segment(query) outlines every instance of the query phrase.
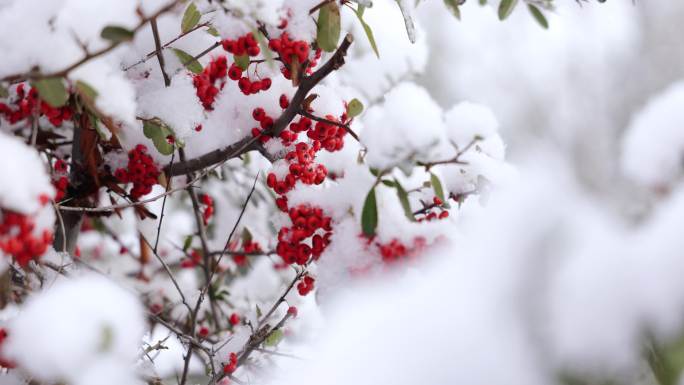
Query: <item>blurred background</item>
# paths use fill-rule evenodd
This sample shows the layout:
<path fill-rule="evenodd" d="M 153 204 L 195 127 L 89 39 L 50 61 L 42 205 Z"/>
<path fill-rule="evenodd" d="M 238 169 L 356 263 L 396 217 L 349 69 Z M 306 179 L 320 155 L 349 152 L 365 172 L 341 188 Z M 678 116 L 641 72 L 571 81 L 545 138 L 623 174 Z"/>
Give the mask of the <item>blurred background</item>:
<path fill-rule="evenodd" d="M 636 1 L 610 0 L 604 3 L 556 0 L 556 10 L 548 13 L 549 30 L 542 29 L 523 6 L 519 6 L 505 22 L 498 21 L 495 6 L 479 6 L 477 1 L 468 1 L 461 8 L 461 21 L 449 15 L 441 1 L 424 1 L 417 9 L 417 14 L 429 42 L 430 50 L 426 72 L 417 78 L 445 109 L 463 99 L 490 105 L 500 120 L 502 135 L 508 146 L 508 158 L 514 163 L 541 142 L 550 145 L 567 159 L 584 187 L 602 197 L 607 205 L 629 215 L 638 215 L 644 207 L 635 204 L 635 196 L 645 197 L 644 192 L 624 178 L 619 167 L 621 137 L 635 114 L 655 95 L 663 92 L 668 86 L 684 77 L 684 52 L 682 45 L 684 2 L 663 0 Z"/>

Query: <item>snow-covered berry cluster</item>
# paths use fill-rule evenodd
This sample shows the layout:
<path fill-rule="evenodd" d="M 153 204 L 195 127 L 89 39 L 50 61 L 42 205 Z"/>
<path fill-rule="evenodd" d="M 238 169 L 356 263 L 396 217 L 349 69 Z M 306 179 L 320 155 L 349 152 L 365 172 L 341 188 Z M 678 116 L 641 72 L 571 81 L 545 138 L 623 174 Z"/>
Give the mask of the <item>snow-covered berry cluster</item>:
<path fill-rule="evenodd" d="M 408 246 L 403 243 L 398 239 L 393 239 L 388 243 L 384 243 L 376 242 L 375 244 L 379 251 L 383 261 L 387 263 L 397 262 L 406 258 L 410 258 L 416 255 L 427 246 L 425 238 L 421 237 L 414 237 L 412 245 Z"/>
<path fill-rule="evenodd" d="M 225 56 L 217 56 L 211 60 L 211 61 L 200 74 L 193 76 L 193 84 L 196 90 L 197 97 L 199 98 L 205 110 L 213 110 L 213 104 L 219 92 L 224 86 L 226 82 L 226 77 L 228 73 L 227 66 L 227 60 Z"/>

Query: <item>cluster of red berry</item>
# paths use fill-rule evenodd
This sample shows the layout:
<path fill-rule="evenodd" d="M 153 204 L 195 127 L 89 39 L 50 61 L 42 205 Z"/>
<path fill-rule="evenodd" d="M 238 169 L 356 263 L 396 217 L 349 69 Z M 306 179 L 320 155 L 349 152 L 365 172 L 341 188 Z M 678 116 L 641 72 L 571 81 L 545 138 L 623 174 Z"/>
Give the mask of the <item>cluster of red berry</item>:
<path fill-rule="evenodd" d="M 299 294 L 303 296 L 307 295 L 308 293 L 314 289 L 314 282 L 315 282 L 314 278 L 308 275 L 304 275 L 303 277 L 297 285 L 297 289 Z"/>
<path fill-rule="evenodd" d="M 228 52 L 236 56 L 240 56 L 247 55 L 252 57 L 260 55 L 260 49 L 258 43 L 253 34 L 254 33 L 249 32 L 235 40 L 227 39 L 223 40 L 222 43 L 223 48 Z"/>
<path fill-rule="evenodd" d="M 253 127 L 251 131 L 253 137 L 258 137 L 261 143 L 265 143 L 269 141 L 271 137 L 264 133 L 266 131 L 272 128 L 274 123 L 274 119 L 266 114 L 263 108 L 257 107 L 252 112 L 252 117 L 259 123 L 259 127 Z"/>
<path fill-rule="evenodd" d="M 302 117 L 297 121 L 290 123 L 289 127 L 280 133 L 281 143 L 285 146 L 290 146 L 297 140 L 299 133 L 306 132 L 308 138 L 312 140 L 311 145 L 304 142 L 297 143 L 294 149 L 285 155 L 285 160 L 289 162 L 288 174 L 279 181 L 275 173 L 270 173 L 267 178 L 267 185 L 274 189 L 277 194 L 282 195 L 293 189 L 297 180 L 309 185 L 323 183 L 328 173 L 327 168 L 323 165 L 314 163 L 316 153 L 322 149 L 331 152 L 342 150 L 344 143 L 344 138 L 347 132 L 344 128 L 331 123 L 339 121 L 333 116 L 328 114 L 325 121 L 319 121 L 314 125 L 311 119 L 307 117 Z M 256 108 L 253 112 L 253 117 L 260 122 L 260 126 L 265 130 L 272 126 L 273 119 L 265 114 L 263 108 Z M 258 128 L 252 128 L 252 136 L 258 136 L 262 142 L 268 141 L 270 137 L 266 135 Z M 279 102 L 282 109 L 288 108 L 289 100 L 285 95 L 281 95 Z M 284 211 L 282 207 L 285 202 L 277 203 L 280 209 Z M 347 119 L 345 113 L 342 117 L 343 122 Z"/>
<path fill-rule="evenodd" d="M 237 354 L 233 352 L 231 352 L 229 356 L 229 361 L 228 363 L 224 365 L 223 370 L 225 374 L 229 375 L 233 373 L 237 368 Z"/>
<path fill-rule="evenodd" d="M 0 103 L 0 115 L 4 115 L 6 120 L 10 123 L 13 124 L 30 116 L 36 107 L 36 104 L 39 103 L 39 113 L 47 117 L 48 121 L 53 125 L 57 127 L 61 126 L 64 120 L 70 120 L 73 114 L 72 109 L 68 106 L 55 108 L 43 101 L 38 101 L 38 94 L 36 89 L 32 87 L 26 92 L 24 83 L 20 83 L 15 90 L 17 98 L 13 103 L 14 108 L 4 103 Z"/>
<path fill-rule="evenodd" d="M 265 78 L 258 80 L 253 81 L 246 77 L 240 77 L 238 81 L 238 86 L 243 94 L 248 95 L 255 94 L 259 92 L 268 90 L 271 86 L 272 82 L 270 78 Z"/>
<path fill-rule="evenodd" d="M 54 173 L 52 177 L 52 183 L 56 190 L 55 202 L 59 202 L 65 196 L 68 185 L 68 179 L 67 175 L 68 167 L 67 163 L 61 159 L 57 159 L 53 167 Z"/>
<path fill-rule="evenodd" d="M 402 259 L 416 255 L 426 247 L 426 239 L 422 237 L 415 237 L 413 241 L 413 245 L 409 247 L 405 245 L 399 240 L 395 238 L 388 243 L 384 244 L 380 243 L 376 243 L 380 252 L 383 261 L 389 263 L 398 261 Z"/>
<path fill-rule="evenodd" d="M 319 141 L 324 149 L 330 152 L 338 151 L 342 149 L 344 144 L 344 137 L 348 132 L 342 127 L 326 122 L 319 121 L 315 124 L 314 129 L 310 129 L 301 127 L 299 128 L 303 130 L 307 130 L 307 136 L 315 141 Z M 325 119 L 331 122 L 337 122 L 337 119 L 331 115 L 326 115 Z M 291 124 L 290 128 L 294 131 L 294 129 Z"/>
<path fill-rule="evenodd" d="M 304 63 L 308 63 L 305 71 L 307 74 L 311 73 L 321 56 L 321 49 L 316 50 L 313 58 L 309 60 L 310 50 L 309 45 L 306 41 L 300 40 L 292 40 L 289 36 L 287 32 L 284 32 L 277 38 L 270 39 L 269 44 L 269 48 L 279 54 L 280 58 L 285 65 L 281 70 L 284 77 L 291 80 L 291 73 L 292 65 L 295 60 L 300 64 Z"/>
<path fill-rule="evenodd" d="M 226 81 L 225 79 L 227 75 L 227 60 L 225 56 L 218 56 L 213 58 L 200 74 L 193 76 L 193 84 L 196 89 L 196 93 L 202 104 L 205 110 L 212 110 L 215 99 L 220 90 L 224 87 Z M 219 84 L 217 85 L 217 80 Z"/>
<path fill-rule="evenodd" d="M 444 219 L 449 217 L 449 212 L 443 206 L 444 202 L 440 198 L 435 196 L 433 199 L 433 204 L 423 215 L 423 216 L 417 219 L 418 222 L 431 221 L 437 219 Z M 439 208 L 441 211 L 438 213 L 432 210 L 435 208 Z"/>
<path fill-rule="evenodd" d="M 204 205 L 204 209 L 202 212 L 202 217 L 205 227 L 208 223 L 209 219 L 213 216 L 214 212 L 214 204 L 213 200 L 209 195 L 205 194 L 200 194 L 199 199 L 200 197 L 200 202 Z"/>
<path fill-rule="evenodd" d="M 311 257 L 316 261 L 329 244 L 332 233 L 331 218 L 324 215 L 323 210 L 317 207 L 313 208 L 304 204 L 289 210 L 289 217 L 292 223 L 292 227 L 283 227 L 279 230 L 278 237 L 278 243 L 276 249 L 277 254 L 282 257 L 283 261 L 288 264 L 295 264 L 304 265 L 308 263 Z M 311 245 L 304 243 L 304 241 L 311 237 Z M 319 229 L 323 234 L 317 233 Z"/>
<path fill-rule="evenodd" d="M 247 258 L 246 253 L 254 253 L 261 252 L 262 250 L 258 242 L 251 240 L 246 242 L 242 246 L 242 251 L 246 254 L 237 254 L 233 255 L 233 259 L 235 263 L 239 266 L 243 266 L 247 263 Z"/>
<path fill-rule="evenodd" d="M 123 183 L 133 183 L 133 187 L 131 190 L 130 195 L 134 200 L 150 193 L 153 185 L 157 184 L 157 179 L 160 175 L 160 171 L 149 154 L 148 155 L 146 145 L 138 144 L 134 149 L 129 152 L 128 157 L 129 157 L 127 169 L 120 168 L 115 171 L 114 176 Z"/>
<path fill-rule="evenodd" d="M 189 254 L 190 258 L 183 259 L 179 265 L 183 268 L 193 268 L 198 265 L 202 263 L 202 258 L 198 251 L 194 249 L 189 252 Z"/>
<path fill-rule="evenodd" d="M 320 142 L 314 141 L 312 147 L 303 142 L 297 143 L 294 150 L 287 153 L 284 159 L 290 163 L 287 174 L 283 179 L 279 181 L 274 173 L 269 173 L 267 180 L 268 186 L 274 189 L 277 194 L 284 194 L 293 189 L 297 180 L 308 185 L 317 185 L 322 183 L 327 175 L 327 169 L 323 164 L 314 164 L 315 154 L 320 148 Z"/>
<path fill-rule="evenodd" d="M 52 242 L 53 237 L 52 232 L 46 229 L 38 236 L 34 235 L 35 225 L 33 219 L 29 216 L 4 209 L 0 209 L 0 248 L 5 254 L 13 256 L 20 266 L 26 266 L 31 260 L 35 259 L 44 254 L 47 249 Z"/>
<path fill-rule="evenodd" d="M 234 62 L 228 71 L 228 76 L 231 80 L 238 81 L 238 85 L 241 91 L 246 95 L 255 94 L 269 89 L 272 83 L 271 78 L 265 78 L 253 81 L 246 76 L 243 76 L 243 69 Z M 227 39 L 222 41 L 222 46 L 227 52 L 231 53 L 237 57 L 242 56 L 254 57 L 259 55 L 261 51 L 257 41 L 251 32 L 240 37 L 236 40 Z"/>

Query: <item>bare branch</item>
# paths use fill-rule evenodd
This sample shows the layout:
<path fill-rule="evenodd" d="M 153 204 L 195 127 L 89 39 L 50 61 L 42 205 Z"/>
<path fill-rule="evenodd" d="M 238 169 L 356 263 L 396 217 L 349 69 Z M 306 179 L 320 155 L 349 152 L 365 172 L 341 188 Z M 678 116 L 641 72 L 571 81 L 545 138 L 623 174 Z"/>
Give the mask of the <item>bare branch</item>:
<path fill-rule="evenodd" d="M 171 80 L 166 72 L 165 67 L 165 62 L 162 50 L 156 18 L 152 18 L 150 21 L 151 28 L 153 33 L 153 35 L 156 51 L 156 56 L 157 56 L 161 71 L 164 81 L 166 87 L 169 87 L 171 83 Z"/>

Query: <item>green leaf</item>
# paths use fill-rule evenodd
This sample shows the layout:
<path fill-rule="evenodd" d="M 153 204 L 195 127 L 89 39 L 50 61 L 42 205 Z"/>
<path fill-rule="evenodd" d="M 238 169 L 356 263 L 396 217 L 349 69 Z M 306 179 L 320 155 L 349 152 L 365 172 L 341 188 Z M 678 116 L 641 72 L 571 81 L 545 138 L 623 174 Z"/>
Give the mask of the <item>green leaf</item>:
<path fill-rule="evenodd" d="M 167 139 L 168 136 L 173 136 L 174 134 L 172 130 L 165 124 L 157 119 L 152 120 L 145 120 L 143 124 L 143 132 L 146 137 L 152 140 L 153 143 L 158 152 L 164 155 L 171 155 L 174 151 L 174 145 L 170 143 Z"/>
<path fill-rule="evenodd" d="M 134 36 L 134 32 L 122 27 L 118 26 L 106 26 L 101 32 L 100 36 L 104 39 L 109 40 L 115 43 L 119 43 L 128 41 L 132 40 Z"/>
<path fill-rule="evenodd" d="M 103 325 L 100 332 L 100 337 L 99 352 L 106 352 L 110 350 L 112 346 L 114 339 L 114 330 L 108 325 Z"/>
<path fill-rule="evenodd" d="M 0 98 L 7 98 L 9 96 L 9 92 L 7 88 L 1 85 L 0 86 Z"/>
<path fill-rule="evenodd" d="M 211 26 L 207 28 L 206 32 L 209 34 L 213 36 L 218 37 L 220 36 L 219 32 L 217 31 L 215 27 Z"/>
<path fill-rule="evenodd" d="M 379 59 L 379 51 L 374 37 L 373 32 L 369 25 L 363 20 L 363 14 L 366 6 L 359 5 L 357 10 L 355 12 L 365 32 L 367 38 L 373 50 Z"/>
<path fill-rule="evenodd" d="M 108 141 L 111 137 L 111 133 L 107 130 L 103 130 L 98 117 L 90 111 L 89 110 L 84 112 L 87 114 L 90 124 L 95 130 L 103 141 Z"/>
<path fill-rule="evenodd" d="M 185 252 L 186 251 L 190 248 L 191 245 L 193 240 L 193 236 L 191 235 L 189 235 L 185 238 L 182 250 Z"/>
<path fill-rule="evenodd" d="M 257 319 L 261 318 L 263 313 L 262 312 L 262 311 L 258 304 L 254 305 L 256 306 L 256 311 Z"/>
<path fill-rule="evenodd" d="M 386 186 L 393 188 L 397 186 L 396 185 L 394 181 L 388 179 L 384 179 L 380 181 Z"/>
<path fill-rule="evenodd" d="M 274 68 L 274 63 L 272 51 L 268 48 L 268 42 L 262 32 L 254 28 L 253 27 L 252 32 L 256 39 L 260 47 L 260 51 L 261 51 L 267 64 L 270 68 Z"/>
<path fill-rule="evenodd" d="M 448 10 L 459 20 L 461 19 L 461 15 L 459 7 L 458 2 L 457 0 L 444 0 L 444 3 Z"/>
<path fill-rule="evenodd" d="M 517 4 L 519 0 L 502 0 L 500 4 L 499 5 L 498 12 L 498 16 L 500 20 L 504 20 L 510 15 Z"/>
<path fill-rule="evenodd" d="M 98 93 L 94 88 L 84 81 L 78 80 L 76 83 L 76 89 L 79 94 L 87 98 L 92 101 L 94 101 L 98 95 Z"/>
<path fill-rule="evenodd" d="M 442 206 L 446 208 L 450 208 L 451 207 L 448 201 L 445 196 L 444 192 L 443 187 L 440 180 L 435 174 L 431 173 L 430 174 L 430 183 L 432 186 L 436 196 L 440 198 L 443 202 Z"/>
<path fill-rule="evenodd" d="M 396 186 L 397 192 L 398 197 L 404 211 L 405 215 L 409 221 L 414 222 L 415 218 L 413 215 L 408 197 L 408 193 L 398 181 L 396 178 L 394 181 Z"/>
<path fill-rule="evenodd" d="M 657 343 L 653 337 L 649 334 L 646 339 L 645 344 L 645 353 L 647 361 L 656 379 L 656 383 L 663 385 L 674 385 L 678 383 L 681 374 L 684 367 L 684 338 L 680 337 L 673 338 L 664 344 Z"/>
<path fill-rule="evenodd" d="M 235 64 L 243 70 L 247 70 L 248 67 L 250 63 L 250 59 L 248 55 L 246 54 L 245 54 L 240 56 L 235 56 L 234 54 L 234 60 Z"/>
<path fill-rule="evenodd" d="M 182 50 L 176 48 L 172 48 L 173 52 L 178 58 L 182 65 L 183 65 L 190 71 L 195 74 L 199 74 L 203 71 L 203 67 L 193 56 Z"/>
<path fill-rule="evenodd" d="M 319 47 L 324 51 L 331 52 L 335 50 L 340 37 L 341 29 L 340 11 L 337 2 L 333 1 L 328 3 L 320 8 L 317 24 L 317 42 Z"/>
<path fill-rule="evenodd" d="M 365 199 L 362 211 L 361 220 L 362 230 L 365 235 L 369 237 L 374 236 L 378 223 L 378 214 L 376 197 L 375 190 L 375 185 L 369 192 Z"/>
<path fill-rule="evenodd" d="M 54 78 L 47 78 L 36 81 L 32 84 L 36 89 L 41 99 L 50 105 L 55 108 L 64 106 L 68 100 L 69 96 L 63 81 L 62 78 L 52 77 Z"/>
<path fill-rule="evenodd" d="M 251 242 L 253 238 L 253 237 L 250 231 L 245 227 L 243 230 L 242 235 L 242 241 L 243 245 Z"/>
<path fill-rule="evenodd" d="M 447 201 L 445 200 L 444 191 L 441 182 L 437 176 L 433 173 L 430 173 L 430 180 L 434 190 L 436 196 L 439 197 L 443 202 Z"/>
<path fill-rule="evenodd" d="M 533 5 L 528 3 L 528 8 L 530 12 L 534 18 L 544 29 L 548 29 L 549 25 L 547 20 L 546 18 L 540 9 Z"/>
<path fill-rule="evenodd" d="M 183 16 L 181 23 L 181 32 L 186 33 L 198 24 L 201 17 L 201 13 L 197 9 L 194 3 L 191 2 L 186 9 Z"/>
<path fill-rule="evenodd" d="M 363 105 L 358 99 L 354 98 L 348 103 L 347 108 L 347 114 L 349 118 L 352 118 L 358 116 L 363 111 L 364 107 Z"/>
<path fill-rule="evenodd" d="M 275 346 L 281 341 L 284 336 L 284 332 L 280 329 L 276 329 L 268 335 L 264 341 L 264 345 L 270 347 Z"/>

